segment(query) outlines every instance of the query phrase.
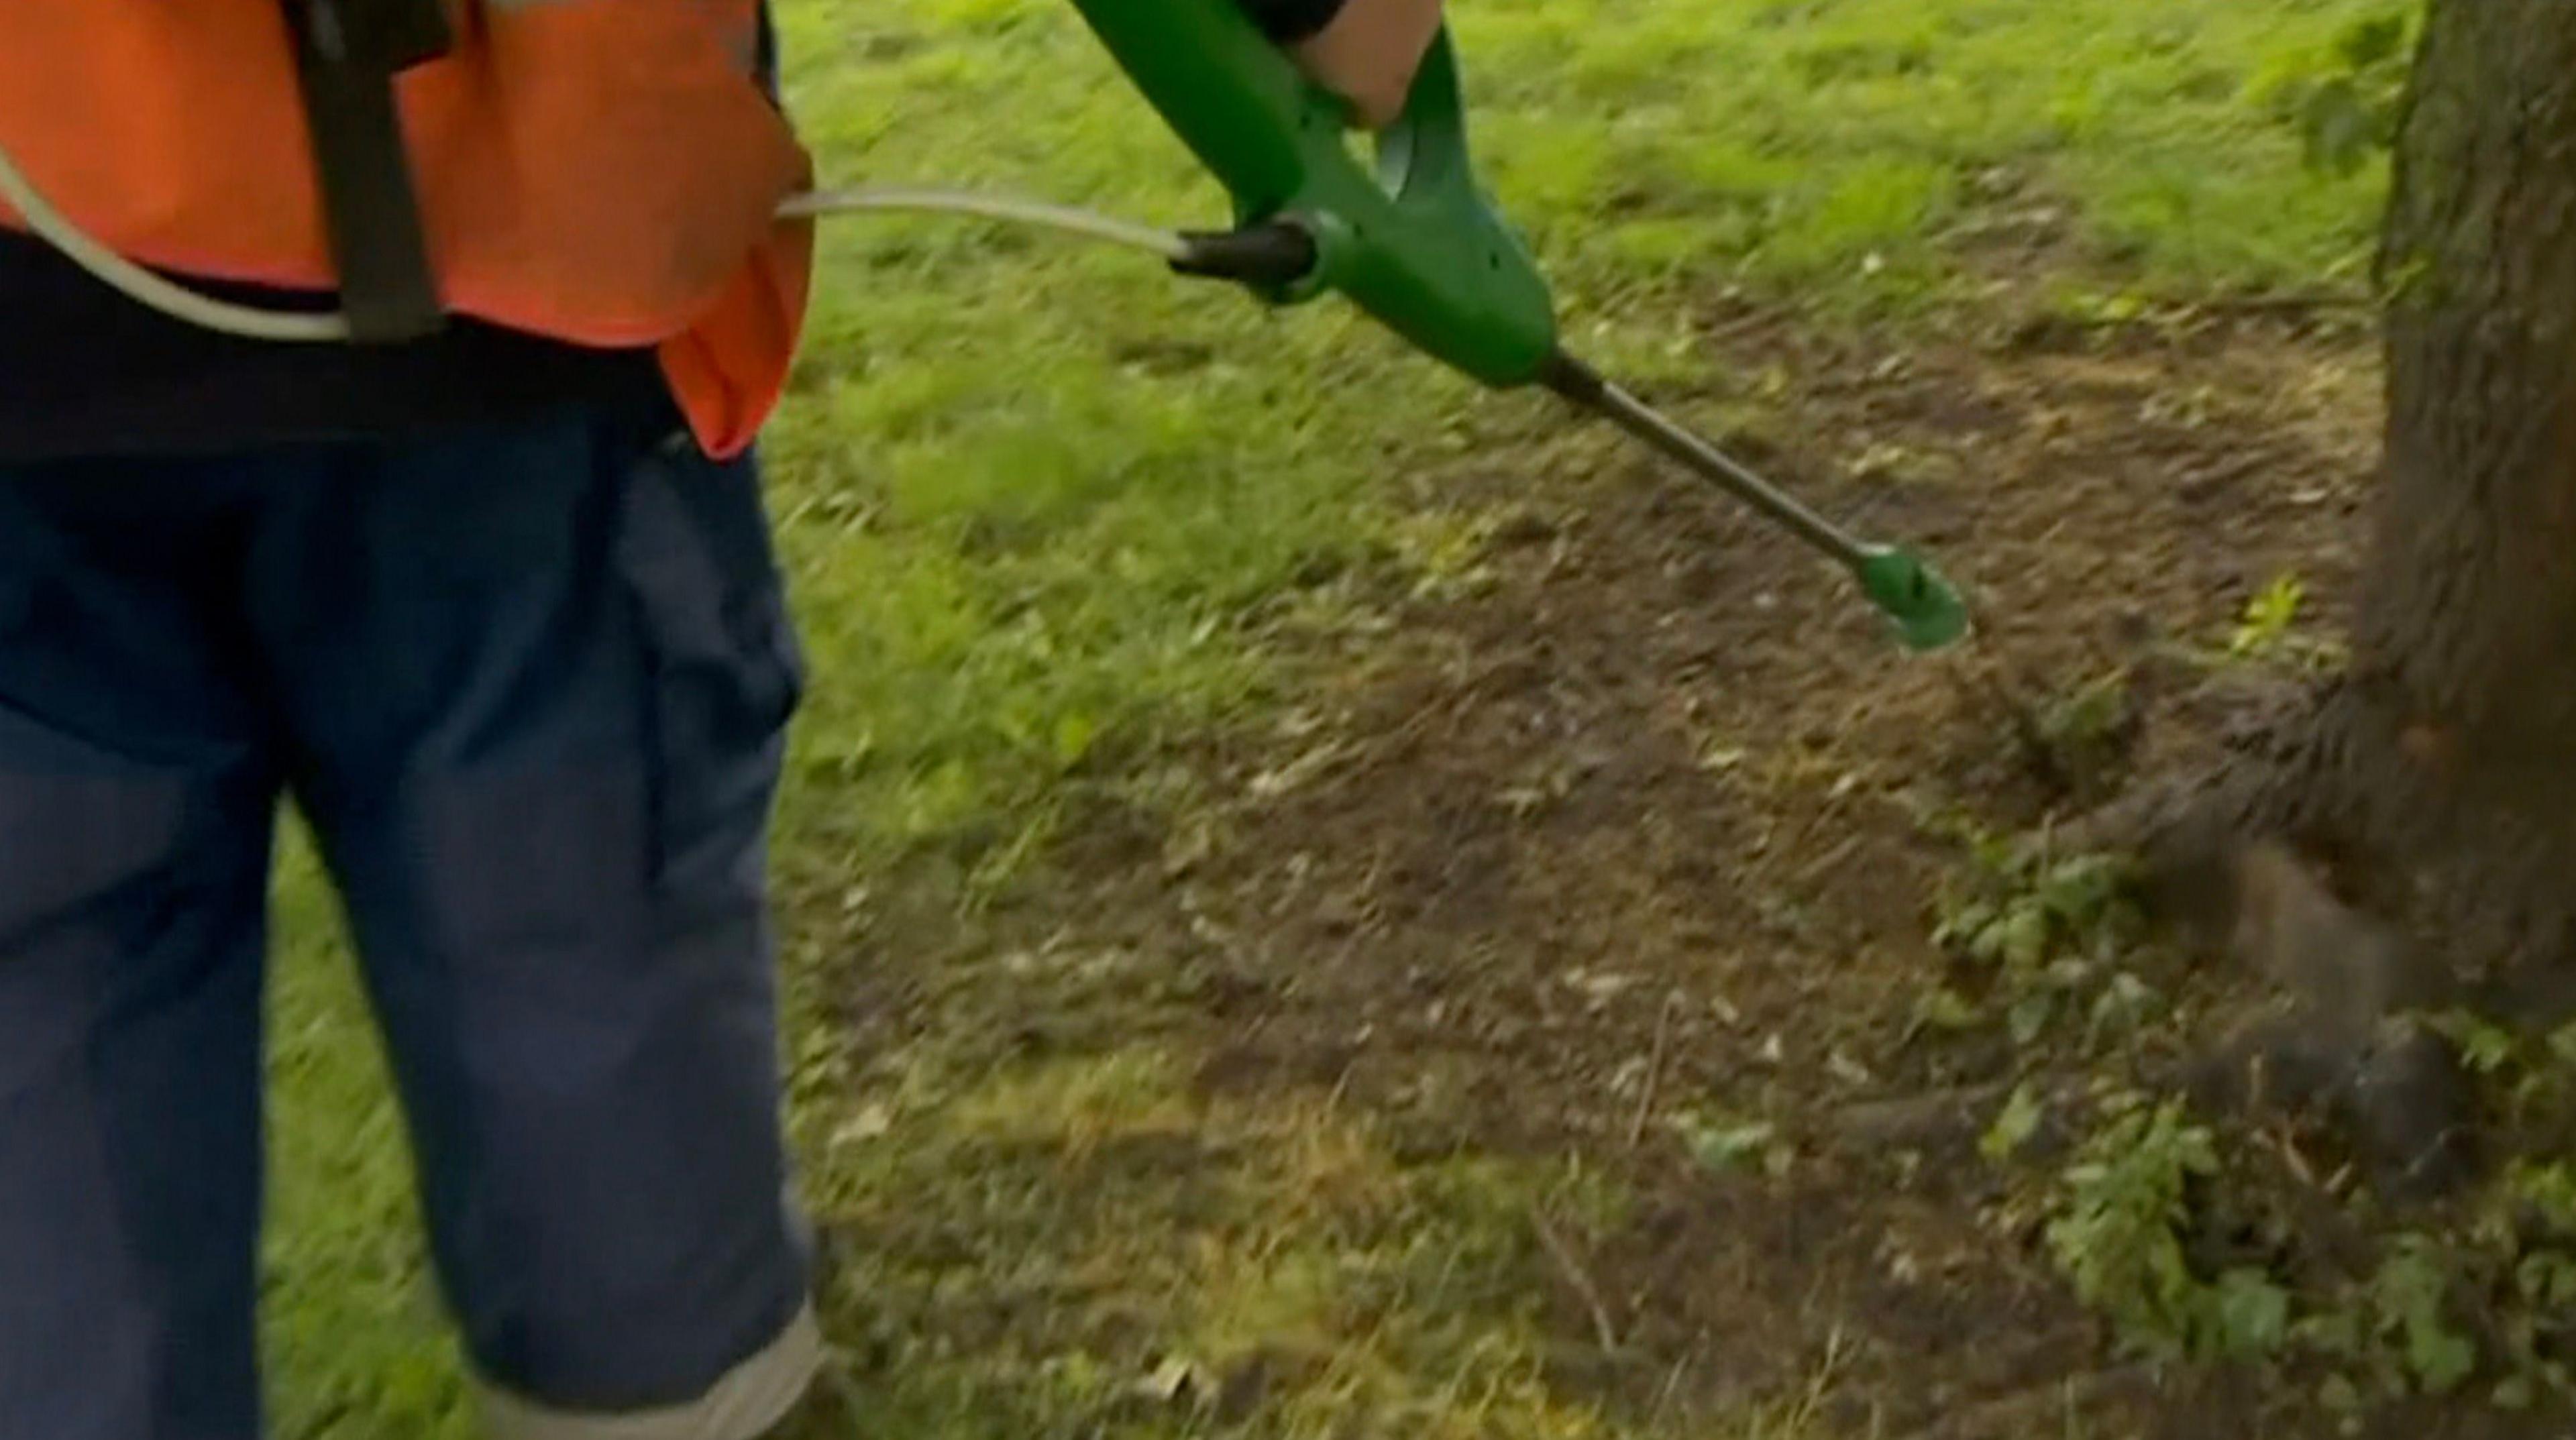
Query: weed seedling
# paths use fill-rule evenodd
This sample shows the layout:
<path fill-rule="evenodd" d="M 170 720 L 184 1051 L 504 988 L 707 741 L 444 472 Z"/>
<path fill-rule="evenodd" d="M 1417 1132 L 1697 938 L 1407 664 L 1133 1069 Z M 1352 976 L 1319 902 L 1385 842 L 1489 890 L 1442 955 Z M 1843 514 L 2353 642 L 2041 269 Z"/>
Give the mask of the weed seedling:
<path fill-rule="evenodd" d="M 2208 1280 L 2193 1271 L 2183 1243 L 2192 1221 L 2191 1190 L 2220 1169 L 2216 1145 L 2208 1128 L 2188 1122 L 2181 1101 L 2150 1102 L 2130 1095 L 2113 1101 L 2110 1122 L 2088 1139 L 2063 1178 L 2064 1202 L 2045 1232 L 2049 1251 L 2080 1299 L 2113 1321 L 2124 1347 L 2157 1360 L 2251 1359 L 2276 1351 L 2290 1334 L 2291 1304 L 2289 1294 L 2263 1270 L 2239 1266 Z"/>

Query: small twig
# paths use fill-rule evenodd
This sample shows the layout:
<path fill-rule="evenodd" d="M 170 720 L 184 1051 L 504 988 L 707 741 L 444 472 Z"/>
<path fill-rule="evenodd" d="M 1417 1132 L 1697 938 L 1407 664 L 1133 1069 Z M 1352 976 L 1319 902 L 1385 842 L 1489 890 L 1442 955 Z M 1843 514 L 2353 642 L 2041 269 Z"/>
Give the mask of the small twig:
<path fill-rule="evenodd" d="M 1599 1345 L 1605 1352 L 1615 1354 L 1621 1349 L 1617 1333 L 1598 1287 L 1540 1208 L 1534 1204 L 1529 1211 L 1534 1231 L 1544 1248 L 1588 1307 Z"/>
<path fill-rule="evenodd" d="M 2286 1127 L 2276 1126 L 2261 1133 L 2292 1173 L 2304 1185 L 2313 1189 L 2318 1187 L 2318 1180 L 2313 1168 Z"/>
<path fill-rule="evenodd" d="M 1778 324 L 1778 317 L 1765 310 L 1758 309 L 1709 324 L 1701 333 L 1700 338 L 1703 344 L 1711 348 L 1721 347 Z"/>
<path fill-rule="evenodd" d="M 1691 1364 L 1693 1354 L 1686 1352 L 1673 1365 L 1661 1385 L 1647 1421 L 1649 1430 L 1661 1423 L 1672 1403 Z"/>
<path fill-rule="evenodd" d="M 1824 1355 L 1816 1371 L 1810 1378 L 1803 1398 L 1792 1416 L 1791 1428 L 1794 1433 L 1805 1434 L 1815 1425 L 1818 1416 L 1831 1396 L 1847 1355 L 1846 1333 L 1840 1323 L 1836 1323 L 1828 1335 Z"/>
<path fill-rule="evenodd" d="M 1627 1148 L 1633 1152 L 1640 1145 L 1657 1098 L 1668 1045 L 1671 1019 L 1675 1008 L 1675 995 L 1667 990 L 1659 1015 L 1641 1095 L 1627 1138 Z"/>
<path fill-rule="evenodd" d="M 1843 864 L 1863 842 L 1862 835 L 1854 833 L 1841 841 L 1824 855 L 1801 869 L 1796 881 L 1797 887 L 1803 889 L 1817 881 L 1820 877 Z"/>

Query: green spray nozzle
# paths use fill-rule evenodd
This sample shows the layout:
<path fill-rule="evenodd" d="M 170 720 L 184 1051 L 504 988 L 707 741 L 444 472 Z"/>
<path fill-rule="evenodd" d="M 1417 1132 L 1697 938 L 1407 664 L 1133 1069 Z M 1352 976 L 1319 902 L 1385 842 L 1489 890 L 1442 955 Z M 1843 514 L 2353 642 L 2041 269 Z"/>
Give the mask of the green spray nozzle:
<path fill-rule="evenodd" d="M 1900 643 L 1911 652 L 1926 653 L 1946 648 L 1966 635 L 1971 624 L 1968 609 L 1960 593 L 1928 563 L 1909 551 L 1897 547 L 1874 546 L 1853 570 L 1866 596 L 1894 626 Z"/>

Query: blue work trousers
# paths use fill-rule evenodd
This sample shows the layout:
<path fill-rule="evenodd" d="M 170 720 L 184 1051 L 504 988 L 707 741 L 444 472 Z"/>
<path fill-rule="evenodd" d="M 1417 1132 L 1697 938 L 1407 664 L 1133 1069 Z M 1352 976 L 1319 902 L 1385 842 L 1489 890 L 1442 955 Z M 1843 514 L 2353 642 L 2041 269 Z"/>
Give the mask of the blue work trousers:
<path fill-rule="evenodd" d="M 667 415 L 584 411 L 488 429 L 217 456 L 0 467 L 0 1436 L 8 1440 L 254 1440 L 261 1422 L 253 1321 L 262 1165 L 263 916 L 276 814 L 289 797 L 308 818 L 348 914 L 417 1155 L 435 1269 L 482 1382 L 546 1413 L 611 1414 L 687 1404 L 809 1317 L 804 1239 L 787 1200 L 763 838 L 801 673 L 752 465 L 711 463 L 679 436 Z"/>

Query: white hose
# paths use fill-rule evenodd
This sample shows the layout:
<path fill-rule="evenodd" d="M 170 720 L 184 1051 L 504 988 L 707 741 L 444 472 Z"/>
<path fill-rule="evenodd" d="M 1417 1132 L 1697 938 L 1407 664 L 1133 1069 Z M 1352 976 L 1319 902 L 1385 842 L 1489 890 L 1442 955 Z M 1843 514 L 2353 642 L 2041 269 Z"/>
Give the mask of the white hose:
<path fill-rule="evenodd" d="M 811 192 L 791 198 L 780 207 L 780 216 L 790 218 L 866 212 L 927 212 L 967 215 L 1043 228 L 1142 250 L 1171 262 L 1186 258 L 1189 245 L 1178 233 L 1140 225 L 1091 211 L 1020 198 L 935 189 L 859 188 Z"/>
<path fill-rule="evenodd" d="M 352 333 L 345 314 L 294 312 L 227 302 L 163 278 L 109 249 L 50 204 L 0 147 L 0 196 L 23 217 L 32 231 L 97 280 L 164 315 L 212 331 L 255 339 L 297 342 L 346 342 Z M 821 217 L 857 213 L 937 213 L 965 215 L 1033 226 L 1142 250 L 1169 261 L 1185 257 L 1188 246 L 1180 235 L 1084 210 L 1019 198 L 934 189 L 859 188 L 812 192 L 792 197 L 780 207 L 781 218 Z"/>
<path fill-rule="evenodd" d="M 0 148 L 0 193 L 38 235 L 98 280 L 165 315 L 206 329 L 255 339 L 310 342 L 347 341 L 351 334 L 346 316 L 334 313 L 298 313 L 229 303 L 169 281 L 109 250 L 51 205 L 22 174 L 4 148 Z"/>

